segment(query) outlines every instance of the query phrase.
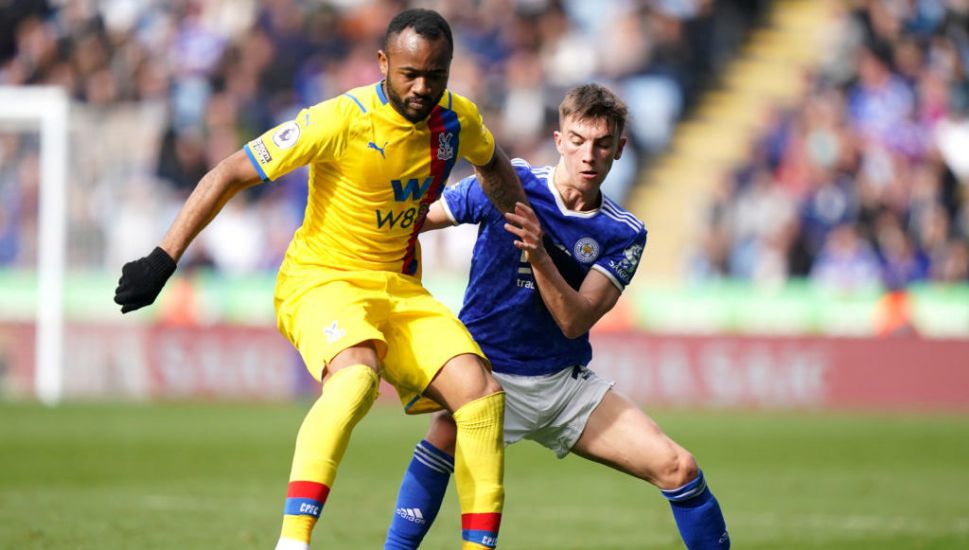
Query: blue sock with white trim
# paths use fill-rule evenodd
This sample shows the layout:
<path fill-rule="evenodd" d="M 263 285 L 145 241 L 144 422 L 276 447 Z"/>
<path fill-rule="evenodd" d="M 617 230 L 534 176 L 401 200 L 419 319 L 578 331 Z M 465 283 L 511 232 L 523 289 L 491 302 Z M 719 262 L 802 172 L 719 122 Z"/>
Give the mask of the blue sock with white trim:
<path fill-rule="evenodd" d="M 730 548 L 730 541 L 723 516 L 718 502 L 706 484 L 702 471 L 699 472 L 696 478 L 680 488 L 660 491 L 669 502 L 681 536 L 688 550 L 725 550 Z"/>
<path fill-rule="evenodd" d="M 430 528 L 441 506 L 454 465 L 454 457 L 438 449 L 423 439 L 417 446 L 400 487 L 394 513 L 384 546 L 384 550 L 412 550 L 417 548 Z"/>

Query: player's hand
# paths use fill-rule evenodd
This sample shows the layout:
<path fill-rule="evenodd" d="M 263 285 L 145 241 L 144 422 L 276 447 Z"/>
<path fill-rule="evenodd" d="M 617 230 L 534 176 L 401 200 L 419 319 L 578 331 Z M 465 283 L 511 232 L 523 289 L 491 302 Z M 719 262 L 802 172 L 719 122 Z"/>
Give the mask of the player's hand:
<path fill-rule="evenodd" d="M 516 202 L 514 212 L 505 213 L 506 224 L 503 228 L 517 237 L 514 243 L 517 248 L 524 251 L 529 262 L 533 263 L 547 258 L 548 254 L 543 243 L 543 232 L 541 224 L 532 208 L 521 202 Z"/>
<path fill-rule="evenodd" d="M 156 247 L 149 255 L 125 264 L 122 269 L 122 274 L 115 292 L 114 301 L 122 306 L 121 312 L 126 313 L 153 303 L 169 278 L 176 269 L 176 261 L 160 247 Z"/>

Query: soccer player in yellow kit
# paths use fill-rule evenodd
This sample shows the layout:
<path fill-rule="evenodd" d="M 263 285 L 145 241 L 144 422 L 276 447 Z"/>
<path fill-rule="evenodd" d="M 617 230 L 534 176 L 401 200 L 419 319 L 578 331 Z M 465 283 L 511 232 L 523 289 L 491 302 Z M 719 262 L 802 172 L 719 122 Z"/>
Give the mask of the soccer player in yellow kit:
<path fill-rule="evenodd" d="M 494 141 L 472 102 L 446 89 L 453 46 L 449 25 L 438 13 L 428 10 L 406 10 L 391 20 L 378 59 L 384 80 L 358 88 L 299 112 L 295 119 L 270 130 L 218 164 L 199 182 L 160 244 L 150 255 L 124 265 L 115 298 L 125 312 L 153 303 L 189 243 L 235 193 L 253 184 L 271 181 L 297 167 L 309 165 L 309 198 L 303 223 L 291 241 L 277 279 L 275 302 L 279 330 L 297 347 L 310 373 L 322 383 L 322 392 L 304 420 L 297 437 L 278 550 L 306 549 L 354 427 L 375 400 L 380 375 L 396 388 L 407 413 L 448 409 L 458 425 L 455 474 L 462 513 L 462 548 L 495 548 L 503 503 L 503 395 L 481 351 L 457 318 L 422 287 L 418 235 L 430 204 L 438 198 L 456 159 L 468 159 L 496 207 L 507 212 L 525 198 L 514 169 Z"/>

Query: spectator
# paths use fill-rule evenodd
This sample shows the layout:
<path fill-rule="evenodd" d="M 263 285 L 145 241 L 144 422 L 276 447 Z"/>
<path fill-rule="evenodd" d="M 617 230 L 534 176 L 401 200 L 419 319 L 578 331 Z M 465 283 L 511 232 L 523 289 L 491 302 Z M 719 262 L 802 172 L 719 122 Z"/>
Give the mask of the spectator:
<path fill-rule="evenodd" d="M 298 106 L 313 104 L 340 91 L 380 78 L 371 57 L 384 29 L 373 22 L 386 20 L 408 2 L 394 0 L 306 2 L 299 0 L 146 0 L 83 2 L 16 0 L 0 4 L 0 84 L 55 84 L 67 89 L 80 116 L 73 124 L 71 201 L 99 204 L 99 217 L 131 219 L 122 209 L 134 208 L 124 187 L 134 181 L 157 181 L 147 205 L 179 200 L 225 150 L 239 148 L 241 136 L 254 135 L 292 116 Z M 545 140 L 557 113 L 548 98 L 559 96 L 562 88 L 590 79 L 608 80 L 629 97 L 633 111 L 629 131 L 632 142 L 603 189 L 621 202 L 635 182 L 643 157 L 662 152 L 698 85 L 710 81 L 715 61 L 740 44 L 736 34 L 722 31 L 752 25 L 766 0 L 699 2 L 640 0 L 605 0 L 593 3 L 573 0 L 435 0 L 420 3 L 446 14 L 455 22 L 458 57 L 474 62 L 454 64 L 453 89 L 474 97 L 500 142 L 511 154 L 539 161 L 555 156 Z M 271 198 L 250 203 L 244 216 L 283 225 L 279 232 L 291 231 L 301 221 L 304 192 L 257 189 Z M 101 248 L 116 246 L 107 221 L 94 231 L 71 232 L 72 266 L 92 268 L 124 253 Z M 243 263 L 212 251 L 218 269 L 261 269 L 277 251 L 257 251 Z M 0 204 L 0 220 L 23 220 L 11 203 Z M 15 170 L 21 160 L 12 156 L 0 170 Z M 70 225 L 89 223 L 71 213 Z M 119 133 L 102 140 L 105 126 Z M 276 187 L 294 187 L 296 176 Z M 138 111 L 134 117 L 117 115 L 123 111 Z M 151 156 L 134 151 L 154 147 Z M 109 144 L 124 142 L 125 153 Z M 85 198 L 97 192 L 98 202 Z"/>
<path fill-rule="evenodd" d="M 877 257 L 868 242 L 859 236 L 855 226 L 849 223 L 845 223 L 834 228 L 827 237 L 823 246 L 812 268 L 810 279 L 825 289 L 840 294 L 848 293 L 869 288 L 878 281 L 879 266 Z"/>
<path fill-rule="evenodd" d="M 746 163 L 736 168 L 737 181 L 728 196 L 716 200 L 717 210 L 735 213 L 737 228 L 757 224 L 758 215 L 751 208 L 750 186 L 760 194 L 775 187 L 754 183 L 773 179 L 800 214 L 782 233 L 742 231 L 729 233 L 728 243 L 709 248 L 708 265 L 717 265 L 725 246 L 732 261 L 731 275 L 745 280 L 758 281 L 757 258 L 779 247 L 786 250 L 786 265 L 771 272 L 805 276 L 840 290 L 880 285 L 894 291 L 927 280 L 968 281 L 963 267 L 965 243 L 969 241 L 969 202 L 958 198 L 967 195 L 969 167 L 965 153 L 969 145 L 969 41 L 966 24 L 969 12 L 961 3 L 917 0 L 895 3 L 875 1 L 837 5 L 838 20 L 832 27 L 831 50 L 796 108 L 788 112 L 775 111 Z M 689 265 L 704 265 L 691 256 Z"/>

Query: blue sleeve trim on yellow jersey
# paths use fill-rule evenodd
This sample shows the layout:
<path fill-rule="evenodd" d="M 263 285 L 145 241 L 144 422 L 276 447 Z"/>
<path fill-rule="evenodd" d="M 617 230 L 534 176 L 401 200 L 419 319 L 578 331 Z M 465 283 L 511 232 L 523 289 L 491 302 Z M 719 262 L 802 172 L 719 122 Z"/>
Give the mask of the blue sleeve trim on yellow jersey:
<path fill-rule="evenodd" d="M 265 172 L 259 162 L 258 162 L 250 148 L 248 143 L 244 146 L 244 150 L 252 164 L 256 170 L 259 176 L 264 183 L 267 183 L 271 181 L 267 176 Z"/>
<path fill-rule="evenodd" d="M 423 396 L 419 394 L 413 397 L 404 407 L 405 412 L 409 411 L 412 406 Z"/>
<path fill-rule="evenodd" d="M 452 110 L 452 94 L 448 89 L 448 104 L 447 108 L 450 110 Z"/>
<path fill-rule="evenodd" d="M 383 81 L 379 81 L 376 85 L 376 92 L 381 103 L 381 104 L 386 105 L 387 103 L 387 99 L 384 93 L 383 86 Z"/>
<path fill-rule="evenodd" d="M 363 113 L 366 113 L 367 111 L 363 104 L 354 96 L 348 93 L 343 94 L 349 97 L 354 100 L 358 106 L 359 106 Z"/>

